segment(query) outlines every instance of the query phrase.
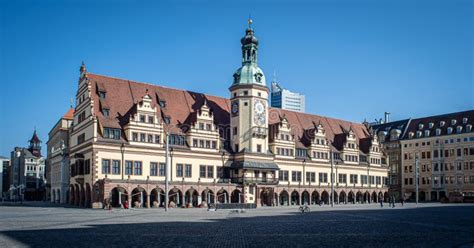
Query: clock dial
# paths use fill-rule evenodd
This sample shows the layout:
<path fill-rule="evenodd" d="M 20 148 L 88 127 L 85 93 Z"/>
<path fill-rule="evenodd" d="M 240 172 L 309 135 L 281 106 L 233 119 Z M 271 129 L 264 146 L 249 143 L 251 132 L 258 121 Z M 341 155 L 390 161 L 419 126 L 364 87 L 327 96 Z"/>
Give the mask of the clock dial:
<path fill-rule="evenodd" d="M 231 111 L 233 115 L 237 115 L 238 114 L 239 108 L 238 101 L 234 101 L 233 103 L 232 101 Z"/>
<path fill-rule="evenodd" d="M 266 111 L 265 104 L 260 100 L 256 100 L 254 106 L 254 120 L 255 124 L 259 125 L 264 125 L 266 121 Z"/>

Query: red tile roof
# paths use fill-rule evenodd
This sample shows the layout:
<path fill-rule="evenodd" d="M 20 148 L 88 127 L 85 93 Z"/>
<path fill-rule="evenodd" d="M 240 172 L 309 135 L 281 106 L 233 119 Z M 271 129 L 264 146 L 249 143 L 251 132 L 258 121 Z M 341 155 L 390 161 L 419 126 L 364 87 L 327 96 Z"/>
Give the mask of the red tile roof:
<path fill-rule="evenodd" d="M 106 76 L 89 73 L 86 75 L 92 84 L 92 96 L 95 104 L 94 113 L 103 127 L 121 128 L 128 123 L 129 117 L 134 111 L 134 104 L 138 103 L 147 92 L 152 98 L 152 106 L 156 106 L 163 119 L 166 115 L 171 118 L 169 128 L 172 133 L 181 134 L 186 131 L 189 126 L 194 119 L 194 115 L 200 108 L 206 100 L 208 105 L 213 113 L 215 123 L 220 129 L 229 129 L 230 114 L 230 100 L 225 98 L 207 95 L 189 91 L 176 89 Z M 304 141 L 305 139 L 305 130 L 314 128 L 315 124 L 321 123 L 326 132 L 326 136 L 333 144 L 337 149 L 343 145 L 334 143 L 336 135 L 341 135 L 351 129 L 353 130 L 357 140 L 363 139 L 369 137 L 367 129 L 363 124 L 346 121 L 322 116 L 273 108 L 269 108 L 269 125 L 280 122 L 281 117 L 286 117 L 289 123 L 297 141 L 296 143 L 297 147 L 305 147 Z M 100 105 L 106 105 L 110 109 L 110 113 L 109 117 L 104 117 L 101 112 Z M 106 99 L 100 99 L 98 91 L 106 91 Z M 159 101 L 165 101 L 165 108 L 160 106 Z M 226 132 L 223 130 L 221 136 Z"/>
<path fill-rule="evenodd" d="M 72 120 L 74 117 L 74 108 L 70 108 L 63 116 L 62 118 L 65 119 Z"/>

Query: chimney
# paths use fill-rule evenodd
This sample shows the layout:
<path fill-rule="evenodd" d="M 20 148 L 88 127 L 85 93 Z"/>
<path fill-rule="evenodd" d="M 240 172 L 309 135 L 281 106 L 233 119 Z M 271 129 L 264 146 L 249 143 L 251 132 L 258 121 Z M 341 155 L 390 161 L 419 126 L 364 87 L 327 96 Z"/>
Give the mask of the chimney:
<path fill-rule="evenodd" d="M 390 122 L 390 113 L 389 112 L 385 112 L 384 115 L 384 123 L 386 123 Z"/>

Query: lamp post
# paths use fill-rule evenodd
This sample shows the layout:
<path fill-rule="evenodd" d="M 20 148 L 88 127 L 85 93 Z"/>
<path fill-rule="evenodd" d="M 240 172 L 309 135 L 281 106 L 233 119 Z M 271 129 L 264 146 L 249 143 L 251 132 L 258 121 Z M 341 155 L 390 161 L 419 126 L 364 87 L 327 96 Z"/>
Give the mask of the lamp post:
<path fill-rule="evenodd" d="M 168 211 L 169 191 L 169 178 L 170 174 L 169 153 L 169 136 L 168 132 L 165 132 L 165 205 L 164 203 L 165 211 Z"/>
<path fill-rule="evenodd" d="M 121 155 L 121 179 L 124 180 L 124 159 L 125 145 L 123 142 L 120 147 Z"/>
<path fill-rule="evenodd" d="M 331 172 L 331 207 L 334 207 L 334 177 L 333 173 L 334 167 L 334 157 L 333 159 L 334 154 L 331 148 L 330 152 L 330 156 Z"/>
<path fill-rule="evenodd" d="M 416 204 L 418 204 L 419 198 L 419 166 L 418 153 L 416 153 L 415 156 L 415 178 L 416 194 Z"/>

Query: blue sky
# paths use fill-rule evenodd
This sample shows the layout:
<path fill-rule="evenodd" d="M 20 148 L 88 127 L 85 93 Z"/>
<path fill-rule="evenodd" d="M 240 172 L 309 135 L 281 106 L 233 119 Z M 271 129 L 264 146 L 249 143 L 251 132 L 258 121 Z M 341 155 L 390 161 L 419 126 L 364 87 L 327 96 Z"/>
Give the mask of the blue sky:
<path fill-rule="evenodd" d="M 0 1 L 0 71 L 1 75 L 0 122 L 0 155 L 7 156 L 14 146 L 25 146 L 35 126 L 46 148 L 47 133 L 69 107 L 71 98 L 75 96 L 80 63 L 84 61 L 91 72 L 227 97 L 233 73 L 240 65 L 240 40 L 247 25 L 247 18 L 251 13 L 256 34 L 260 41 L 259 62 L 269 82 L 275 70 L 278 81 L 286 88 L 306 94 L 307 112 L 360 122 L 383 117 L 384 110 L 392 113 L 392 119 L 423 116 L 474 109 L 473 62 L 473 0 L 418 1 L 371 0 L 361 1 L 161 1 L 85 1 L 48 1 Z"/>

